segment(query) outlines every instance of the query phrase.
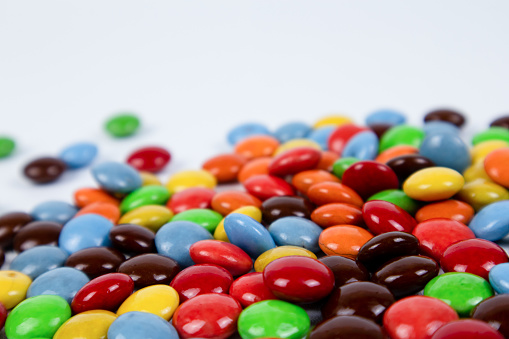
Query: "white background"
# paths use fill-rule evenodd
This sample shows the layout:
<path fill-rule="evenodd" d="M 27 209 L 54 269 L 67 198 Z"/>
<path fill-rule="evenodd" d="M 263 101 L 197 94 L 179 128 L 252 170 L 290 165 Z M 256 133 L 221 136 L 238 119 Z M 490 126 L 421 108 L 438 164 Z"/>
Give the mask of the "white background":
<path fill-rule="evenodd" d="M 38 187 L 21 176 L 21 168 L 31 159 L 45 155 L 56 155 L 65 146 L 76 141 L 89 140 L 99 143 L 100 155 L 96 162 L 107 160 L 123 161 L 136 147 L 154 144 L 166 147 L 173 153 L 173 162 L 160 176 L 163 181 L 172 173 L 182 169 L 198 168 L 206 158 L 229 150 L 225 137 L 227 130 L 239 123 L 249 121 L 265 122 L 271 129 L 293 119 L 312 123 L 326 114 L 339 113 L 351 116 L 360 124 L 371 111 L 381 108 L 395 108 L 407 114 L 412 124 L 420 126 L 423 114 L 439 106 L 453 107 L 465 113 L 469 119 L 465 137 L 485 128 L 494 117 L 509 113 L 509 19 L 509 2 L 505 1 L 308 1 L 39 1 L 0 1 L 0 134 L 10 135 L 18 141 L 18 148 L 12 157 L 0 161 L 0 214 L 15 210 L 29 211 L 38 203 L 48 200 L 72 201 L 72 193 L 76 188 L 95 185 L 87 169 L 66 172 L 58 182 Z M 136 111 L 144 122 L 140 133 L 133 138 L 118 140 L 108 137 L 102 129 L 106 117 L 123 110 Z"/>

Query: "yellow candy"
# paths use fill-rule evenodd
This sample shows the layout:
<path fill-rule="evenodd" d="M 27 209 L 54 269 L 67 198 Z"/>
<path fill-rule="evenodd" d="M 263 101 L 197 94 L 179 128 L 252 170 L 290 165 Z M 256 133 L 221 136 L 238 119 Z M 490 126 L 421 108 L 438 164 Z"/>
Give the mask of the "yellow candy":
<path fill-rule="evenodd" d="M 142 186 L 149 186 L 153 185 L 160 186 L 162 185 L 159 179 L 153 173 L 142 171 L 139 172 L 139 173 L 142 179 Z"/>
<path fill-rule="evenodd" d="M 410 198 L 423 201 L 433 201 L 447 199 L 451 197 L 455 194 L 460 191 L 464 184 L 464 178 L 456 171 L 452 169 L 443 167 L 430 167 L 418 171 L 412 174 L 403 184 L 403 190 Z"/>
<path fill-rule="evenodd" d="M 474 164 L 478 162 L 483 162 L 485 157 L 494 150 L 502 148 L 509 147 L 509 143 L 501 140 L 489 140 L 476 144 L 471 150 L 472 163 Z"/>
<path fill-rule="evenodd" d="M 116 314 L 109 311 L 101 310 L 91 310 L 76 315 L 67 320 L 58 330 L 52 339 L 69 339 L 73 338 L 82 339 L 106 339 L 109 327 L 117 317 Z"/>
<path fill-rule="evenodd" d="M 463 176 L 465 180 L 467 183 L 481 179 L 488 182 L 492 182 L 491 178 L 488 175 L 485 170 L 483 161 L 479 161 L 474 163 L 470 166 L 463 172 Z"/>
<path fill-rule="evenodd" d="M 232 213 L 238 213 L 246 215 L 254 219 L 259 222 L 261 222 L 262 216 L 261 210 L 254 206 L 243 206 L 231 212 Z M 224 217 L 215 229 L 214 236 L 215 239 L 227 242 L 229 242 L 229 240 L 224 229 Z"/>
<path fill-rule="evenodd" d="M 316 142 L 310 139 L 292 139 L 280 145 L 275 151 L 273 155 L 274 156 L 276 156 L 284 152 L 295 148 L 302 147 L 309 147 L 314 148 L 321 151 L 322 150 L 320 145 Z"/>
<path fill-rule="evenodd" d="M 145 205 L 132 210 L 128 212 L 120 218 L 118 224 L 136 224 L 150 229 L 155 232 L 162 226 L 171 220 L 173 216 L 173 212 L 166 207 L 158 205 Z"/>
<path fill-rule="evenodd" d="M 458 195 L 459 199 L 463 200 L 470 205 L 477 211 L 485 206 L 497 201 L 509 199 L 509 192 L 504 187 L 497 184 L 493 182 L 488 182 L 482 179 L 478 179 L 478 180 L 466 183 L 463 188 L 459 191 Z"/>
<path fill-rule="evenodd" d="M 329 115 L 331 116 L 326 116 L 318 120 L 313 126 L 314 129 L 318 128 L 331 125 L 338 126 L 353 122 L 352 121 L 349 117 L 348 117 L 341 115 Z"/>
<path fill-rule="evenodd" d="M 271 262 L 279 258 L 289 256 L 303 256 L 312 258 L 317 259 L 316 255 L 312 252 L 308 250 L 301 247 L 295 246 L 280 246 L 275 248 L 268 250 L 261 254 L 255 261 L 254 266 L 256 272 L 263 272 L 264 268 Z"/>
<path fill-rule="evenodd" d="M 25 299 L 27 291 L 32 282 L 30 277 L 22 273 L 15 271 L 0 271 L 0 302 L 4 305 L 7 310 L 11 309 L 19 303 Z"/>
<path fill-rule="evenodd" d="M 176 173 L 172 176 L 170 178 L 166 185 L 171 194 L 176 193 L 188 188 L 193 187 L 204 187 L 213 189 L 217 185 L 217 181 L 215 177 L 209 172 L 205 170 L 188 170 Z"/>
<path fill-rule="evenodd" d="M 141 289 L 129 296 L 121 305 L 117 311 L 117 315 L 121 315 L 128 312 L 135 311 L 147 312 L 160 316 L 166 320 L 169 320 L 179 305 L 179 296 L 177 291 L 173 288 L 167 285 L 153 285 Z"/>

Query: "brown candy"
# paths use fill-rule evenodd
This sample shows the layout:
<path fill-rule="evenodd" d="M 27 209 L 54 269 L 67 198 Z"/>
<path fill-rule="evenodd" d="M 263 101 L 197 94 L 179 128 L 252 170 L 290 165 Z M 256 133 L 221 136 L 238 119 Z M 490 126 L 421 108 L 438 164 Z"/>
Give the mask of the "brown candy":
<path fill-rule="evenodd" d="M 262 218 L 265 223 L 270 225 L 273 222 L 280 218 L 290 216 L 302 217 L 303 218 L 310 219 L 311 213 L 313 209 L 313 204 L 303 198 L 299 197 L 282 196 L 280 197 L 276 197 L 270 198 L 264 201 L 261 206 L 262 212 Z"/>
<path fill-rule="evenodd" d="M 500 294 L 484 300 L 477 305 L 473 310 L 471 314 L 472 318 L 484 321 L 498 331 L 507 338 L 509 338 L 509 294 Z"/>
<path fill-rule="evenodd" d="M 509 129 L 509 115 L 507 115 L 498 118 L 491 123 L 490 126 L 491 127 L 501 127 Z"/>
<path fill-rule="evenodd" d="M 376 123 L 378 124 L 369 125 L 368 127 L 377 135 L 378 139 L 382 139 L 380 138 L 391 128 L 395 126 L 391 124 L 380 123 Z"/>
<path fill-rule="evenodd" d="M 433 162 L 427 158 L 423 156 L 415 154 L 410 154 L 396 157 L 388 161 L 386 164 L 388 166 L 393 170 L 397 177 L 401 186 L 407 178 L 414 173 L 419 170 L 426 168 L 436 166 Z"/>
<path fill-rule="evenodd" d="M 465 122 L 465 117 L 460 113 L 456 111 L 448 109 L 439 109 L 430 112 L 424 116 L 424 122 L 435 121 L 442 121 L 451 123 L 457 126 L 457 127 L 461 127 Z"/>
<path fill-rule="evenodd" d="M 115 249 L 106 247 L 92 247 L 90 248 L 83 249 L 71 254 L 67 259 L 65 263 L 65 266 L 73 267 L 83 272 L 88 275 L 90 279 L 92 279 L 104 274 L 116 272 L 121 263 L 125 261 L 125 256 L 119 251 Z"/>
<path fill-rule="evenodd" d="M 142 254 L 129 259 L 120 265 L 117 272 L 126 274 L 130 276 L 134 282 L 136 288 L 141 288 L 152 285 L 160 284 L 164 284 L 168 285 L 180 270 L 178 263 L 174 260 L 170 258 L 156 254 Z"/>
<path fill-rule="evenodd" d="M 21 228 L 14 238 L 14 250 L 20 252 L 24 251 L 39 245 L 52 245 L 57 246 L 59 237 L 63 225 L 54 222 L 44 221 L 34 221 Z"/>
<path fill-rule="evenodd" d="M 115 248 L 123 252 L 131 254 L 154 253 L 156 250 L 154 241 L 155 235 L 152 231 L 145 227 L 132 224 L 122 224 L 112 228 L 109 236 L 112 243 Z"/>
<path fill-rule="evenodd" d="M 23 212 L 12 212 L 7 214 L 0 216 L 0 248 L 6 248 L 11 246 L 14 239 L 14 237 L 21 228 L 32 221 L 33 221 L 32 217 L 28 214 Z"/>
<path fill-rule="evenodd" d="M 61 174 L 65 171 L 66 165 L 63 161 L 57 158 L 49 157 L 43 157 L 34 160 L 28 163 L 24 168 L 24 175 L 29 179 L 36 183 L 40 183 L 40 184 L 52 182 L 59 178 Z"/>
<path fill-rule="evenodd" d="M 2 248 L 0 248 L 0 267 L 2 266 L 5 260 L 5 254 Z"/>
<path fill-rule="evenodd" d="M 365 267 L 361 264 L 352 259 L 346 257 L 340 256 L 326 256 L 319 259 L 320 261 L 331 269 L 335 277 L 335 288 L 351 282 L 360 281 L 365 281 L 369 280 L 369 273 Z"/>
<path fill-rule="evenodd" d="M 372 321 L 358 316 L 351 316 L 345 315 L 343 316 L 337 316 L 327 320 L 317 325 L 311 332 L 308 337 L 310 339 L 348 339 L 352 338 L 359 339 L 385 339 L 382 328 Z"/>

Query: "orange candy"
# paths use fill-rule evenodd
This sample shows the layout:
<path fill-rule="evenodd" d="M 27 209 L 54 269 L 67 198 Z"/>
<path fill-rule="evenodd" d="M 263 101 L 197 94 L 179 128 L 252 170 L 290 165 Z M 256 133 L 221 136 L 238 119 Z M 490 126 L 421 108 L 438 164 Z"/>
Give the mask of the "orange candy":
<path fill-rule="evenodd" d="M 261 201 L 257 198 L 246 192 L 238 191 L 225 191 L 216 193 L 212 199 L 211 204 L 212 208 L 217 212 L 223 215 L 226 215 L 237 209 L 241 207 L 248 206 L 254 206 L 260 209 L 261 205 Z"/>
<path fill-rule="evenodd" d="M 421 208 L 416 212 L 415 218 L 419 223 L 429 219 L 438 218 L 445 218 L 455 220 L 464 224 L 468 224 L 472 218 L 475 212 L 472 206 L 464 202 L 456 200 L 445 200 L 433 203 L 432 203 Z"/>
<path fill-rule="evenodd" d="M 330 151 L 322 151 L 320 161 L 316 167 L 316 169 L 319 169 L 331 172 L 333 167 L 334 162 L 340 157 L 335 153 Z"/>
<path fill-rule="evenodd" d="M 416 148 L 412 146 L 404 145 L 399 145 L 390 148 L 386 150 L 381 153 L 376 157 L 375 161 L 385 164 L 386 163 L 390 160 L 400 156 L 412 154 L 417 154 L 419 150 Z"/>
<path fill-rule="evenodd" d="M 342 203 L 331 203 L 319 207 L 312 212 L 311 216 L 311 220 L 323 228 L 325 228 L 340 224 L 359 225 L 363 224 L 362 212 L 360 208 L 356 206 Z"/>
<path fill-rule="evenodd" d="M 338 255 L 347 257 L 355 260 L 361 247 L 374 236 L 371 233 L 364 229 L 358 226 L 348 225 L 337 225 L 323 230 L 319 237 L 319 245 L 323 252 L 329 255 Z"/>
<path fill-rule="evenodd" d="M 354 205 L 358 207 L 362 207 L 363 201 L 361 197 L 352 189 L 342 184 L 335 182 L 323 182 L 312 185 L 307 191 L 307 195 L 310 200 L 314 203 L 319 206 L 332 203 L 344 203 Z"/>
<path fill-rule="evenodd" d="M 86 214 L 96 214 L 104 217 L 109 220 L 116 225 L 120 217 L 120 211 L 119 207 L 113 204 L 106 202 L 96 202 L 88 205 L 84 207 L 79 211 L 75 215 L 75 217 Z"/>
<path fill-rule="evenodd" d="M 313 185 L 317 183 L 324 182 L 333 182 L 340 183 L 340 179 L 328 172 L 323 170 L 315 169 L 313 170 L 309 170 L 303 171 L 293 176 L 292 183 L 295 188 L 302 193 L 306 194 L 309 188 Z"/>
<path fill-rule="evenodd" d="M 74 195 L 75 205 L 82 208 L 92 203 L 98 202 L 102 202 L 109 203 L 119 206 L 120 202 L 105 191 L 101 189 L 93 188 L 83 188 L 75 191 Z"/>
<path fill-rule="evenodd" d="M 259 158 L 253 159 L 246 163 L 238 173 L 238 182 L 242 183 L 251 177 L 256 175 L 265 174 L 269 174 L 269 165 L 273 159 L 270 157 L 261 157 Z"/>
<path fill-rule="evenodd" d="M 496 183 L 509 189 L 509 148 L 501 148 L 495 150 L 491 152 L 485 157 L 484 162 L 484 167 L 486 172 L 491 179 Z"/>
<path fill-rule="evenodd" d="M 246 138 L 236 144 L 235 149 L 234 148 L 235 153 L 243 156 L 249 160 L 255 158 L 261 157 L 272 156 L 274 152 L 278 147 L 280 143 L 276 138 L 270 136 L 264 135 L 256 135 L 251 137 Z"/>
<path fill-rule="evenodd" d="M 219 183 L 231 182 L 236 180 L 239 172 L 247 161 L 244 157 L 237 154 L 223 154 L 215 156 L 209 159 L 203 164 L 202 168 L 214 175 Z"/>

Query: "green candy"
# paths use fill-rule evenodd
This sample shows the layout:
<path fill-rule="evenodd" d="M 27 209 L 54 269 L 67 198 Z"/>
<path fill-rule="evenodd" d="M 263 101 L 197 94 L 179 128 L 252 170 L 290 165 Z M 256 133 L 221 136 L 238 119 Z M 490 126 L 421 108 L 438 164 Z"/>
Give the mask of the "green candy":
<path fill-rule="evenodd" d="M 484 131 L 478 133 L 474 135 L 472 140 L 472 144 L 475 145 L 482 142 L 492 140 L 500 140 L 504 141 L 509 142 L 509 130 L 503 127 L 494 126 Z"/>
<path fill-rule="evenodd" d="M 449 272 L 438 276 L 433 279 L 425 286 L 424 295 L 439 299 L 450 305 L 461 317 L 467 317 L 473 308 L 482 301 L 493 296 L 493 290 L 489 283 L 484 279 L 476 275 L 470 273 L 456 272 Z"/>
<path fill-rule="evenodd" d="M 0 158 L 3 158 L 9 156 L 13 151 L 15 147 L 15 141 L 11 138 L 5 136 L 3 137 L 0 136 Z"/>
<path fill-rule="evenodd" d="M 140 123 L 139 119 L 136 115 L 127 113 L 126 114 L 122 114 L 114 116 L 107 121 L 105 125 L 105 129 L 113 136 L 118 138 L 131 136 L 136 132 L 139 127 Z"/>
<path fill-rule="evenodd" d="M 15 307 L 8 316 L 5 325 L 6 338 L 13 339 L 46 338 L 51 339 L 61 325 L 71 317 L 71 310 L 69 304 L 62 297 L 54 295 L 41 295 L 26 299 Z"/>
<path fill-rule="evenodd" d="M 275 338 L 284 338 L 301 339 L 309 331 L 310 325 L 310 319 L 306 312 L 300 307 L 284 301 L 276 300 L 264 300 L 251 305 L 242 311 L 238 320 L 238 330 L 240 335 L 243 339 L 264 338 L 272 337 Z"/>
<path fill-rule="evenodd" d="M 346 158 L 341 158 L 335 161 L 333 165 L 332 173 L 337 177 L 341 179 L 345 170 L 353 164 L 359 161 L 359 159 L 352 157 L 344 157 Z"/>
<path fill-rule="evenodd" d="M 219 223 L 223 218 L 221 214 L 215 211 L 208 209 L 190 209 L 177 214 L 170 221 L 190 221 L 200 225 L 212 233 L 214 232 Z"/>
<path fill-rule="evenodd" d="M 414 215 L 416 211 L 420 208 L 420 206 L 417 201 L 409 197 L 404 191 L 397 189 L 389 189 L 377 193 L 370 197 L 367 201 L 376 200 L 381 200 L 389 202 L 394 204 L 405 210 L 407 212 L 412 215 Z"/>
<path fill-rule="evenodd" d="M 423 130 L 419 128 L 407 125 L 399 125 L 389 129 L 386 133 L 384 133 L 380 141 L 379 151 L 382 152 L 392 147 L 400 145 L 406 145 L 415 147 L 419 148 L 425 136 L 425 134 Z"/>
<path fill-rule="evenodd" d="M 120 205 L 120 211 L 124 213 L 128 212 L 136 208 L 147 205 L 163 205 L 167 202 L 170 197 L 170 193 L 166 187 L 154 185 L 149 185 L 137 189 L 125 197 Z"/>

